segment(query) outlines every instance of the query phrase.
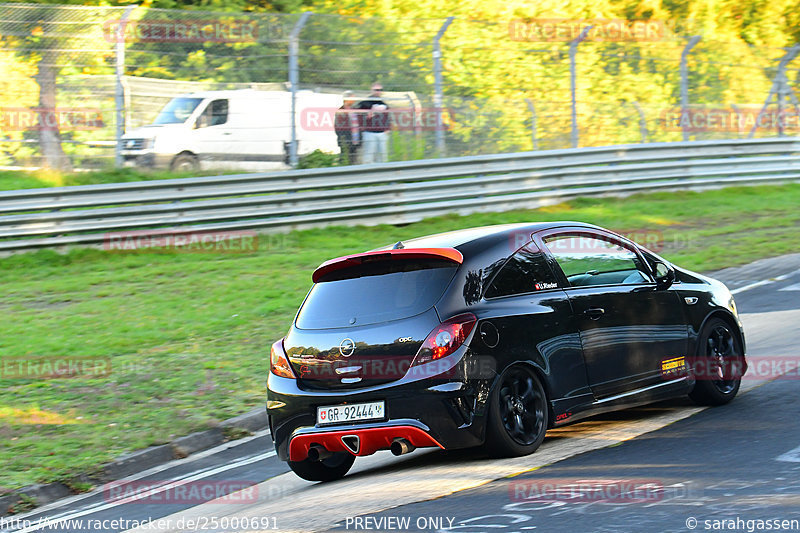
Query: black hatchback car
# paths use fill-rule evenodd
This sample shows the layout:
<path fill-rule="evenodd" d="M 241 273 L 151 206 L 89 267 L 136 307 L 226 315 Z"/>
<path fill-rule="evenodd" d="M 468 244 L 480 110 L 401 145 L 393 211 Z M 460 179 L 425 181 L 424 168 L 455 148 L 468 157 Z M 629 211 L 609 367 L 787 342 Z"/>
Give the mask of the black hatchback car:
<path fill-rule="evenodd" d="M 356 458 L 389 448 L 397 456 L 419 447 L 460 448 L 482 446 L 493 456 L 532 454 L 548 430 L 589 416 L 687 394 L 701 404 L 719 405 L 734 399 L 746 368 L 744 335 L 731 292 L 720 282 L 677 267 L 652 252 L 611 231 L 583 223 L 561 222 L 474 228 L 404 241 L 388 247 L 326 261 L 312 275 L 314 283 L 286 336 L 272 345 L 267 401 L 271 432 L 278 455 L 302 478 L 316 482 L 344 477 Z"/>

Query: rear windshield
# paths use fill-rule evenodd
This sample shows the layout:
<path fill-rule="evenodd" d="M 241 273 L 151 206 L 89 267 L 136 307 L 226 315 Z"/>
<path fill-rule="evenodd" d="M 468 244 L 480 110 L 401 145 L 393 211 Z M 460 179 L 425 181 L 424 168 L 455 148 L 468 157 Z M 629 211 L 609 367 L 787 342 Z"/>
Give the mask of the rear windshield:
<path fill-rule="evenodd" d="M 301 329 L 322 329 L 360 326 L 409 317 L 419 314 L 431 308 L 442 295 L 458 267 L 451 262 L 443 261 L 426 262 L 391 260 L 372 263 L 332 272 L 313 287 L 297 317 L 296 326 Z"/>

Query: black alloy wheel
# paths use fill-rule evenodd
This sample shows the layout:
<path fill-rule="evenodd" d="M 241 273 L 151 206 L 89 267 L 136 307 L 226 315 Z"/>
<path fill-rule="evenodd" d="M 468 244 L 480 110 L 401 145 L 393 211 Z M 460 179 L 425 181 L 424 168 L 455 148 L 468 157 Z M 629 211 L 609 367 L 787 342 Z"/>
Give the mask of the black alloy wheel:
<path fill-rule="evenodd" d="M 538 377 L 532 369 L 524 365 L 514 365 L 503 372 L 491 396 L 486 441 L 486 447 L 490 454 L 497 456 L 517 456 L 530 454 L 537 449 L 543 440 L 548 426 L 548 412 L 546 395 Z"/>

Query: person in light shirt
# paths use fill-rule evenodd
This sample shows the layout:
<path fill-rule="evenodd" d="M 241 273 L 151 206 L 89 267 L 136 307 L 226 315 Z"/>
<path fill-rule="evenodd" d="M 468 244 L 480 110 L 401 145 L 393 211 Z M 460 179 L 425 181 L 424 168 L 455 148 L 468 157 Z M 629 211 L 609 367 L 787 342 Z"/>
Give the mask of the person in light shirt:
<path fill-rule="evenodd" d="M 391 127 L 391 117 L 388 106 L 382 99 L 383 86 L 379 83 L 373 83 L 371 93 L 368 98 L 357 103 L 353 108 L 365 111 L 361 120 L 362 143 L 363 145 L 362 162 L 366 164 L 384 162 L 388 161 L 388 140 Z"/>

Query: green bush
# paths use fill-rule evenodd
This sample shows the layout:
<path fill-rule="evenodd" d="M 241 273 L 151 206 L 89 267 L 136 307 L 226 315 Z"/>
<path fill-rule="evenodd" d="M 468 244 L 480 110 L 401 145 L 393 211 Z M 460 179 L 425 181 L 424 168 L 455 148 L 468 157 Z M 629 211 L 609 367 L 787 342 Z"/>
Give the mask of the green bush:
<path fill-rule="evenodd" d="M 300 158 L 299 157 L 297 169 L 303 169 L 332 167 L 338 165 L 338 154 L 331 154 L 323 152 L 318 149 Z"/>

